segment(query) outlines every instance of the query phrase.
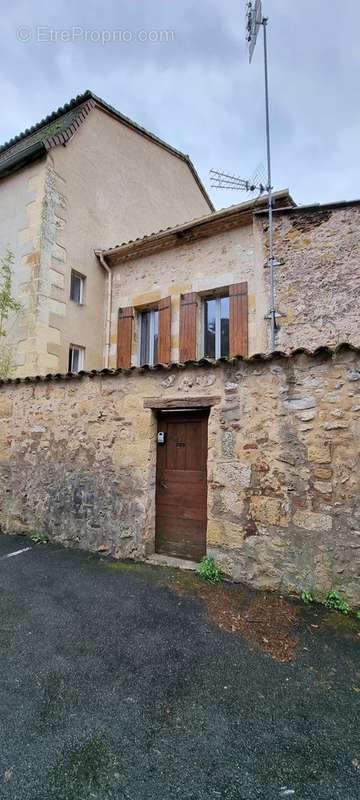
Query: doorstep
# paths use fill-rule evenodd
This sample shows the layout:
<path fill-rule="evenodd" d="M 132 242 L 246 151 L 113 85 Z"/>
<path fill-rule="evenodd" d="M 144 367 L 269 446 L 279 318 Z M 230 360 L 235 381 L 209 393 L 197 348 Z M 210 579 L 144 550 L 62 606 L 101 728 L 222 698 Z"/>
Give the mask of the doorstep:
<path fill-rule="evenodd" d="M 197 570 L 199 566 L 199 563 L 190 560 L 174 557 L 154 553 L 146 559 L 146 563 L 153 564 L 153 565 L 170 567 L 193 571 Z"/>

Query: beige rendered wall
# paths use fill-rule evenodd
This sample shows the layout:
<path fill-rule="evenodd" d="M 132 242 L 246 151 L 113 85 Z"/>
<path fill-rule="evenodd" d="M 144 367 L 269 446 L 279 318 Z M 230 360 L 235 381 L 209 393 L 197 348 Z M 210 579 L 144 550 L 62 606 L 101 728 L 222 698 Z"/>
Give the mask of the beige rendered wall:
<path fill-rule="evenodd" d="M 180 294 L 194 291 L 204 295 L 216 288 L 225 287 L 241 281 L 248 281 L 249 303 L 249 353 L 260 352 L 266 350 L 266 324 L 264 318 L 267 306 L 262 265 L 258 255 L 259 244 L 253 232 L 253 224 L 251 223 L 206 238 L 174 247 L 146 256 L 135 258 L 113 267 L 111 365 L 116 366 L 117 332 L 118 308 L 132 306 L 139 309 L 170 295 L 172 312 L 171 358 L 175 362 L 179 360 L 179 318 Z M 139 364 L 139 321 L 136 317 L 132 359 L 134 365 Z M 202 356 L 199 334 L 198 357 Z"/>
<path fill-rule="evenodd" d="M 186 163 L 132 130 L 101 110 L 95 109 L 67 146 L 55 148 L 48 156 L 46 204 L 44 219 L 44 242 L 43 247 L 44 269 L 48 276 L 53 269 L 58 275 L 48 282 L 49 302 L 49 325 L 59 333 L 50 348 L 52 356 L 57 356 L 56 370 L 65 371 L 68 366 L 68 351 L 70 343 L 86 346 L 85 365 L 87 369 L 100 368 L 104 365 L 105 274 L 94 254 L 94 248 L 104 249 L 121 241 L 139 237 L 154 230 L 179 223 L 208 212 L 209 208 Z M 69 300 L 71 269 L 75 270 L 86 276 L 86 292 L 85 305 L 80 307 Z"/>
<path fill-rule="evenodd" d="M 18 367 L 18 374 L 33 374 L 41 369 L 48 362 L 47 345 L 47 334 L 38 326 L 37 319 L 42 288 L 40 270 L 41 226 L 45 176 L 45 159 L 26 167 L 0 181 L 0 254 L 3 255 L 8 247 L 15 256 L 13 279 L 13 293 L 22 305 L 22 311 L 9 319 L 6 343 L 11 344 L 14 360 Z"/>

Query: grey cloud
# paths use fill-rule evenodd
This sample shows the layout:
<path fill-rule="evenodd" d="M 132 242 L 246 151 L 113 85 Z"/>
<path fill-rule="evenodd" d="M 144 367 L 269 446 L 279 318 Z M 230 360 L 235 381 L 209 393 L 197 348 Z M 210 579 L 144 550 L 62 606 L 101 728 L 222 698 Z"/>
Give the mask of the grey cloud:
<path fill-rule="evenodd" d="M 51 6 L 41 0 L 32 3 L 18 2 L 3 15 L 0 39 L 0 88 L 4 112 L 0 121 L 0 140 L 4 140 L 32 124 L 71 97 L 89 87 L 121 110 L 192 156 L 206 185 L 210 166 L 217 166 L 249 178 L 260 161 L 265 162 L 262 53 L 259 45 L 252 65 L 248 66 L 244 35 L 244 8 L 235 0 L 202 0 L 195 5 L 187 0 L 178 5 L 164 0 L 133 2 L 66 2 Z M 269 46 L 274 185 L 277 189 L 288 185 L 298 203 L 358 197 L 360 172 L 357 155 L 360 126 L 358 95 L 359 52 L 357 35 L 360 19 L 360 7 L 357 0 L 329 3 L 325 0 L 264 0 L 263 4 L 269 16 Z M 74 25 L 92 30 L 116 28 L 135 32 L 141 30 L 174 30 L 175 40 L 167 43 L 109 43 L 103 45 L 79 40 L 67 43 L 34 41 L 37 25 L 68 29 Z M 216 192 L 212 196 L 218 207 L 245 199 L 241 194 Z M 32 32 L 33 40 L 21 43 L 15 33 L 23 25 Z"/>

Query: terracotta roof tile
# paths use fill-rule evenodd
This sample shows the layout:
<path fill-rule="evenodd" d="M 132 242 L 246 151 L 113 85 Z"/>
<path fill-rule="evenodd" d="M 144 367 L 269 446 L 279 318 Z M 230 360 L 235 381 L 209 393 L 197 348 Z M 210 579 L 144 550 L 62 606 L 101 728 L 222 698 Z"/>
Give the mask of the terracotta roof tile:
<path fill-rule="evenodd" d="M 340 353 L 353 352 L 360 355 L 360 347 L 344 342 L 334 347 L 326 346 L 320 346 L 312 350 L 305 348 L 297 348 L 290 352 L 278 351 L 266 353 L 257 353 L 248 357 L 224 358 L 213 360 L 204 358 L 197 361 L 188 361 L 184 363 L 175 362 L 168 364 L 160 364 L 152 366 L 146 366 L 115 369 L 107 368 L 87 371 L 83 370 L 77 373 L 49 373 L 45 375 L 35 375 L 22 378 L 0 379 L 0 386 L 67 380 L 78 380 L 84 377 L 115 376 L 120 374 L 131 375 L 138 373 L 163 371 L 164 372 L 174 369 L 182 370 L 188 367 L 203 367 L 214 368 L 224 365 L 238 365 L 242 363 L 257 365 L 278 359 L 282 359 L 289 362 L 299 355 L 305 355 L 312 357 L 326 356 L 330 358 Z"/>

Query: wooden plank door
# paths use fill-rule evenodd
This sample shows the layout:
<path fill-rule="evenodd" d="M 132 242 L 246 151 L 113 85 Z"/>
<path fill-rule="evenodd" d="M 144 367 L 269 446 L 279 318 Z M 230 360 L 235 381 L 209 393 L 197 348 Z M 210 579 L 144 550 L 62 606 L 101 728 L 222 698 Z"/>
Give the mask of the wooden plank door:
<path fill-rule="evenodd" d="M 165 433 L 165 443 L 157 445 L 156 516 L 155 549 L 157 553 L 198 561 L 206 552 L 207 502 L 207 439 L 208 413 L 203 411 L 177 412 L 160 413 L 158 421 L 158 432 Z"/>

